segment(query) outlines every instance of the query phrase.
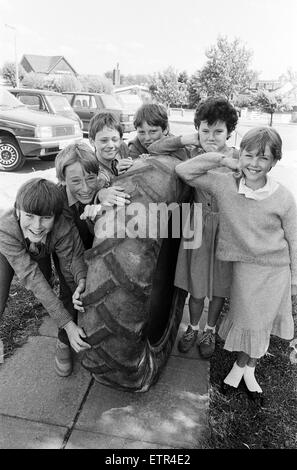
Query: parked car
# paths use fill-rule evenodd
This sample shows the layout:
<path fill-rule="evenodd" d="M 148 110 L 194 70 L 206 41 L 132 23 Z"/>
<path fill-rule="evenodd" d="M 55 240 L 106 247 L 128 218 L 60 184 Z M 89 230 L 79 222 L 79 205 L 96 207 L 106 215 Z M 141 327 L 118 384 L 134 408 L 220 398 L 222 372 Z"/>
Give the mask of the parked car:
<path fill-rule="evenodd" d="M 77 121 L 82 129 L 82 122 L 79 117 L 75 112 L 68 102 L 67 98 L 60 93 L 54 92 L 50 90 L 44 90 L 24 88 L 10 88 L 9 91 L 16 97 L 25 105 L 31 109 L 38 111 L 43 111 L 52 114 L 60 115 Z"/>
<path fill-rule="evenodd" d="M 53 159 L 59 151 L 70 143 L 82 140 L 82 131 L 78 123 L 65 117 L 54 115 L 50 115 L 43 112 L 30 110 L 16 98 L 6 89 L 0 87 L 0 170 L 9 171 L 20 169 L 24 162 L 26 157 L 38 157 L 44 160 Z"/>
<path fill-rule="evenodd" d="M 114 95 L 101 93 L 81 92 L 63 92 L 76 113 L 78 114 L 83 123 L 83 132 L 88 133 L 89 122 L 94 115 L 101 110 L 111 111 L 118 116 L 125 132 L 131 132 L 135 130 L 133 125 L 134 113 L 124 110 L 122 105 L 118 101 Z"/>

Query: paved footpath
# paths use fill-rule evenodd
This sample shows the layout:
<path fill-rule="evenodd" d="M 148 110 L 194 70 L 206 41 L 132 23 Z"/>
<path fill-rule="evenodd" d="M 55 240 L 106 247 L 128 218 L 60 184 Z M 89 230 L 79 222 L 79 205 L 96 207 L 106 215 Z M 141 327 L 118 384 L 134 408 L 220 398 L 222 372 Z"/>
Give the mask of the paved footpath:
<path fill-rule="evenodd" d="M 56 329 L 50 317 L 46 316 L 37 336 L 31 336 L 26 344 L 18 350 L 0 366 L 0 449 L 168 449 L 173 448 L 194 449 L 201 448 L 209 433 L 208 421 L 209 389 L 209 362 L 200 358 L 196 346 L 185 355 L 179 353 L 175 346 L 167 364 L 157 384 L 145 393 L 121 392 L 100 384 L 92 379 L 89 373 L 76 360 L 73 374 L 66 378 L 61 378 L 56 375 L 53 368 L 56 337 Z M 186 328 L 188 316 L 188 307 L 186 304 L 178 338 Z"/>

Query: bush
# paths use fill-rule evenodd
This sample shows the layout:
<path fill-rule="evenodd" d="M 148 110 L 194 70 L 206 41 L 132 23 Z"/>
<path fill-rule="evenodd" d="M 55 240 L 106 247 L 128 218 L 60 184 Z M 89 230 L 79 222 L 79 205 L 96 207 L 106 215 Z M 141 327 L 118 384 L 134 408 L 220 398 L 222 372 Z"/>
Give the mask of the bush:
<path fill-rule="evenodd" d="M 113 90 L 113 85 L 111 80 L 104 76 L 104 77 L 96 75 L 80 75 L 79 78 L 82 87 L 82 91 L 98 93 L 106 93 L 111 94 Z"/>
<path fill-rule="evenodd" d="M 70 91 L 81 91 L 82 87 L 81 83 L 75 76 L 71 75 L 52 75 L 38 74 L 33 72 L 29 72 L 24 78 L 22 82 L 22 85 L 29 88 L 44 89 L 50 89 L 57 92 Z"/>

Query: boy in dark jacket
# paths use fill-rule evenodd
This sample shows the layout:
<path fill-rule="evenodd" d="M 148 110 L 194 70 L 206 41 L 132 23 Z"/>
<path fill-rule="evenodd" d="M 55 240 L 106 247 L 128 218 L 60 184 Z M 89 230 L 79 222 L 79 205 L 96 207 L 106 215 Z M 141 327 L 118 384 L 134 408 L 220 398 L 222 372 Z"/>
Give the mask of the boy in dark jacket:
<path fill-rule="evenodd" d="M 83 339 L 86 335 L 73 319 L 71 314 L 57 297 L 52 288 L 52 273 L 50 259 L 50 254 L 55 253 L 59 261 L 63 275 L 72 294 L 73 305 L 78 306 L 80 295 L 85 289 L 86 267 L 83 258 L 83 246 L 76 227 L 62 215 L 64 202 L 60 190 L 54 183 L 42 178 L 33 178 L 22 185 L 17 194 L 14 208 L 3 214 L 0 218 L 0 316 L 5 308 L 13 275 L 16 274 L 19 280 L 26 288 L 30 289 L 56 322 L 59 328 L 55 365 L 56 372 L 61 376 L 69 375 L 72 370 L 72 362 L 70 346 L 77 352 L 90 347 Z"/>

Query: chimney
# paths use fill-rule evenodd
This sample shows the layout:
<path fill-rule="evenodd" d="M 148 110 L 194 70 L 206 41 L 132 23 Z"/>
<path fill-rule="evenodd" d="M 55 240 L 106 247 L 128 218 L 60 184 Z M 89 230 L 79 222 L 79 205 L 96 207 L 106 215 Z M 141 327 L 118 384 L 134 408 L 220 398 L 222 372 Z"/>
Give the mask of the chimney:
<path fill-rule="evenodd" d="M 117 63 L 117 68 L 115 69 L 113 69 L 113 85 L 117 87 L 118 86 L 120 85 L 120 74 L 119 63 Z"/>

